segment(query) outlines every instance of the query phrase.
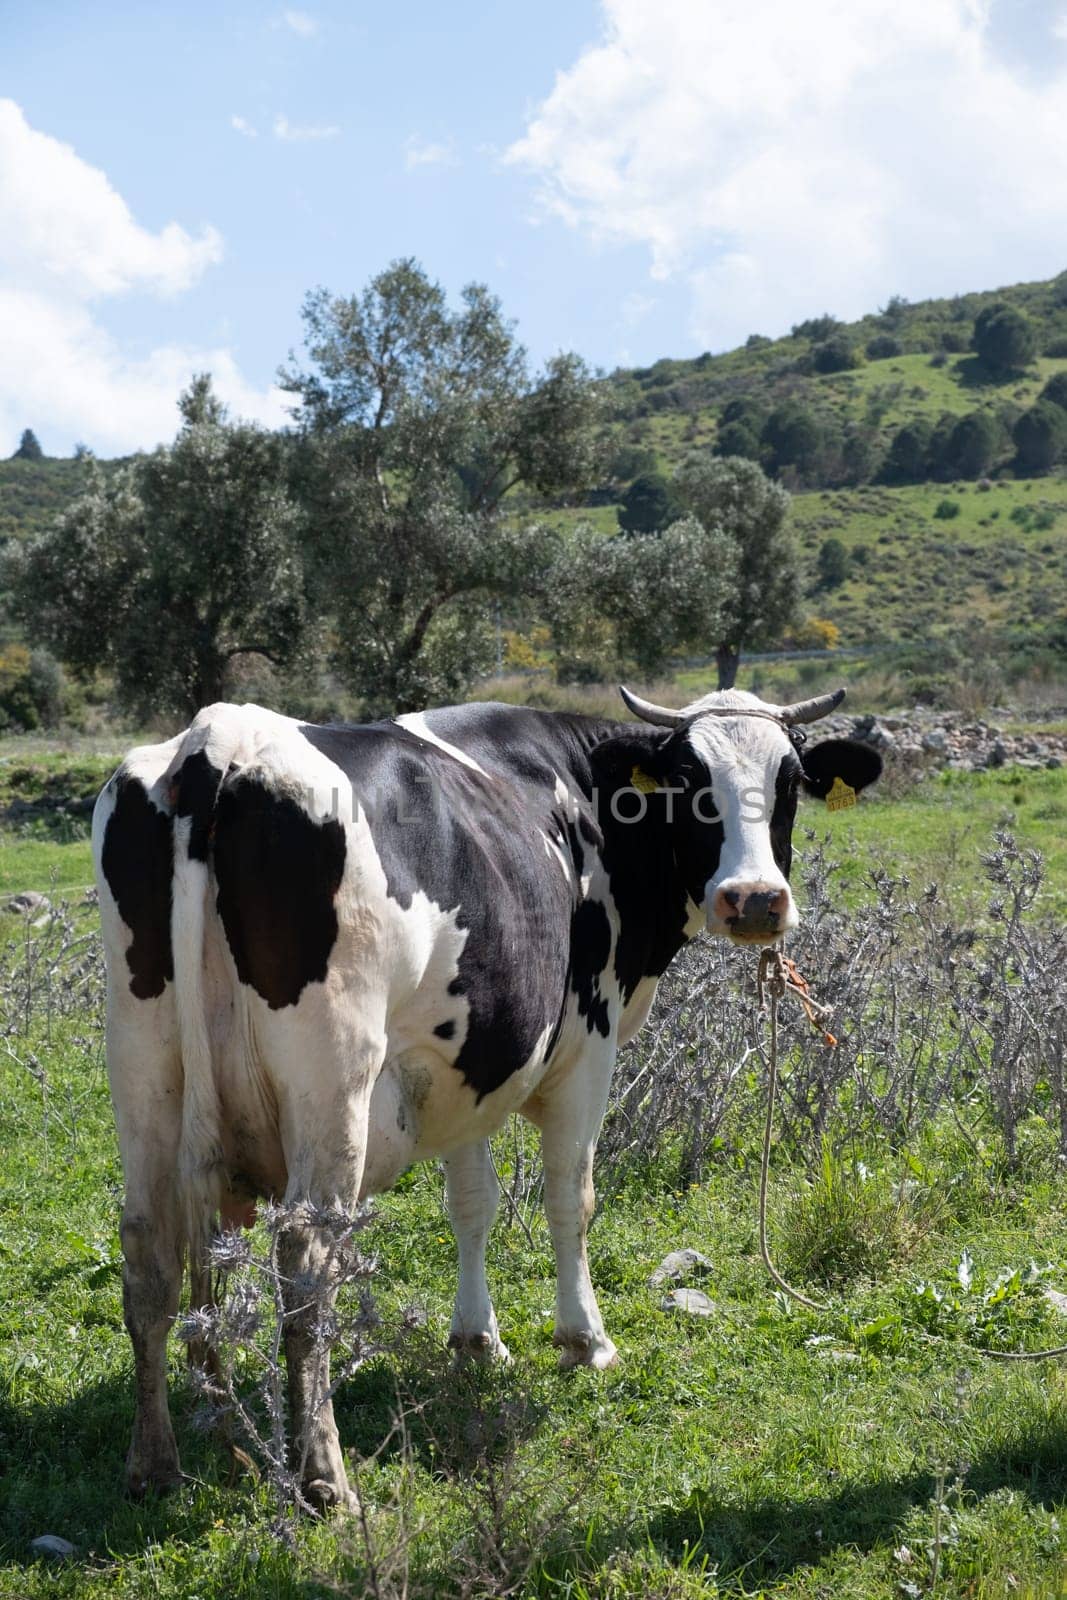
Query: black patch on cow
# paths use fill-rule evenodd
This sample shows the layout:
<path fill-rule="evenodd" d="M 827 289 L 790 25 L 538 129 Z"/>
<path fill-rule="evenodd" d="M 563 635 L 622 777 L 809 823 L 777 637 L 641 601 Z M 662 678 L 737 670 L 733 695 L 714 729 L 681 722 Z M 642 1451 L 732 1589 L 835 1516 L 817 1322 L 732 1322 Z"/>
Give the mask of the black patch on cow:
<path fill-rule="evenodd" d="M 130 991 L 139 999 L 157 998 L 174 975 L 170 928 L 173 861 L 172 818 L 152 804 L 140 780 L 120 774 L 116 779 L 117 802 L 106 826 L 102 849 L 101 867 L 120 914 L 133 936 L 125 956 L 131 974 Z"/>
<path fill-rule="evenodd" d="M 188 851 L 189 859 L 206 862 L 209 856 L 216 798 L 224 774 L 209 759 L 203 749 L 185 758 L 176 780 L 177 796 L 175 809 L 178 817 L 191 817 Z"/>
<path fill-rule="evenodd" d="M 825 798 L 837 777 L 858 792 L 877 780 L 883 769 L 882 757 L 870 746 L 861 742 L 843 739 L 827 739 L 804 749 L 801 754 L 805 789 L 817 798 Z"/>
<path fill-rule="evenodd" d="M 556 774 L 568 775 L 573 746 L 554 747 L 551 735 L 523 740 L 516 726 L 508 737 L 509 708 L 471 707 L 471 711 L 503 714 L 495 756 L 476 741 L 461 737 L 457 743 L 490 772 L 485 777 L 407 729 L 392 724 L 347 728 L 303 726 L 303 735 L 345 774 L 366 816 L 391 898 L 407 911 L 420 891 L 443 910 L 456 913 L 457 926 L 468 931 L 448 993 L 465 1000 L 468 1010 L 466 1032 L 453 1064 L 481 1100 L 529 1062 L 540 1042 L 557 1027 L 566 996 L 569 955 L 567 932 L 573 907 L 573 888 L 546 853 L 543 835 L 558 839 L 564 830 L 553 799 Z M 427 719 L 438 732 L 438 712 Z M 448 724 L 439 733 L 452 742 Z"/>
<path fill-rule="evenodd" d="M 678 762 L 687 760 L 687 747 L 678 736 L 635 728 L 601 743 L 591 754 L 597 818 L 603 834 L 602 854 L 620 924 L 615 953 L 615 974 L 627 1002 L 644 979 L 661 975 L 685 941 L 687 882 L 683 866 L 688 854 L 683 835 L 691 819 L 690 796 L 685 792 L 671 792 L 690 779 L 679 771 Z M 635 767 L 664 787 L 646 793 L 633 788 L 632 776 Z"/>
<path fill-rule="evenodd" d="M 454 1019 L 448 1019 L 435 1026 L 433 1031 L 436 1036 L 446 1041 L 450 1041 L 455 1036 L 456 1025 Z"/>
<path fill-rule="evenodd" d="M 793 755 L 783 756 L 776 778 L 774 802 L 770 823 L 770 834 L 773 856 L 784 877 L 789 880 L 792 860 L 792 833 L 795 820 L 799 788 L 802 772 L 800 764 Z"/>
<path fill-rule="evenodd" d="M 610 1034 L 609 1005 L 600 990 L 600 980 L 609 963 L 611 951 L 611 930 L 605 907 L 599 902 L 589 900 L 579 905 L 573 915 L 571 925 L 571 986 L 577 997 L 579 1013 L 587 1019 L 590 1032 L 595 1028 L 605 1039 Z"/>
<path fill-rule="evenodd" d="M 214 859 L 218 887 L 217 906 L 240 980 L 251 987 L 275 1010 L 297 1003 L 307 984 L 324 981 L 338 932 L 335 898 L 342 880 L 346 851 L 344 826 L 335 819 L 318 824 L 291 798 L 276 795 L 259 779 L 239 777 L 222 787 L 215 812 Z"/>

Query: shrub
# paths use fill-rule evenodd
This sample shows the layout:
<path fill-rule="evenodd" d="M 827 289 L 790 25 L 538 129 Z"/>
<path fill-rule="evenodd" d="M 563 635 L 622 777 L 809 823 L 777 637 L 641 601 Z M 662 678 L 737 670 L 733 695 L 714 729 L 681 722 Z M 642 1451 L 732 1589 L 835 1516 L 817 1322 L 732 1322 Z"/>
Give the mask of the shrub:
<path fill-rule="evenodd" d="M 848 335 L 842 331 L 815 345 L 812 352 L 813 365 L 816 371 L 822 374 L 838 373 L 852 369 L 858 364 L 855 350 Z"/>
<path fill-rule="evenodd" d="M 1059 335 L 1049 340 L 1044 349 L 1043 354 L 1049 358 L 1067 358 L 1067 335 Z"/>
<path fill-rule="evenodd" d="M 884 474 L 887 480 L 895 482 L 916 482 L 925 479 L 928 464 L 931 430 L 926 422 L 919 420 L 902 426 L 892 440 L 884 468 Z"/>
<path fill-rule="evenodd" d="M 834 650 L 838 647 L 840 640 L 840 628 L 829 619 L 809 618 L 798 627 L 793 630 L 788 641 L 794 649 Z"/>
<path fill-rule="evenodd" d="M 992 465 L 998 451 L 999 433 L 995 419 L 986 411 L 975 411 L 959 419 L 948 438 L 944 463 L 957 473 L 970 478 L 983 477 Z"/>
<path fill-rule="evenodd" d="M 1036 339 L 1029 319 L 1012 306 L 999 302 L 985 308 L 975 320 L 973 336 L 974 346 L 980 358 L 986 366 L 995 371 L 1012 371 L 1026 365 L 1036 353 Z"/>
<path fill-rule="evenodd" d="M 657 473 L 644 473 L 635 480 L 625 494 L 618 515 L 619 526 L 627 533 L 638 534 L 658 532 L 672 520 L 670 495 L 667 480 Z"/>
<path fill-rule="evenodd" d="M 831 337 L 841 326 L 837 318 L 827 313 L 821 316 L 808 319 L 792 326 L 791 331 L 793 337 L 809 339 L 814 342 L 821 342 Z"/>
<path fill-rule="evenodd" d="M 946 498 L 939 501 L 934 510 L 934 517 L 943 520 L 952 520 L 960 514 L 960 506 L 958 501 Z"/>
<path fill-rule="evenodd" d="M 772 466 L 778 471 L 787 466 L 795 466 L 800 473 L 810 473 L 815 469 L 823 443 L 823 430 L 817 417 L 800 402 L 790 401 L 776 408 L 767 419 L 761 434 L 761 441 L 770 453 Z"/>
<path fill-rule="evenodd" d="M 24 645 L 14 643 L 0 650 L 0 731 L 27 731 L 53 726 L 61 720 L 64 706 L 64 681 L 60 665 L 44 650 L 29 651 Z"/>
<path fill-rule="evenodd" d="M 817 585 L 819 589 L 833 589 L 845 582 L 849 574 L 849 562 L 847 548 L 839 538 L 831 537 L 824 541 L 820 548 L 817 559 Z"/>
<path fill-rule="evenodd" d="M 889 334 L 876 334 L 866 345 L 866 356 L 872 361 L 887 359 L 899 356 L 903 353 L 899 340 Z"/>
<path fill-rule="evenodd" d="M 1067 413 L 1059 404 L 1040 399 L 1034 406 L 1019 417 L 1013 429 L 1013 437 L 1019 462 L 1023 468 L 1033 471 L 1046 472 L 1067 454 Z"/>
<path fill-rule="evenodd" d="M 760 442 L 757 428 L 747 421 L 729 421 L 719 429 L 714 448 L 717 455 L 724 457 L 742 457 L 756 462 L 761 458 Z"/>
<path fill-rule="evenodd" d="M 1053 375 L 1045 385 L 1039 396 L 1038 403 L 1049 403 L 1067 411 L 1067 371 L 1062 371 Z"/>

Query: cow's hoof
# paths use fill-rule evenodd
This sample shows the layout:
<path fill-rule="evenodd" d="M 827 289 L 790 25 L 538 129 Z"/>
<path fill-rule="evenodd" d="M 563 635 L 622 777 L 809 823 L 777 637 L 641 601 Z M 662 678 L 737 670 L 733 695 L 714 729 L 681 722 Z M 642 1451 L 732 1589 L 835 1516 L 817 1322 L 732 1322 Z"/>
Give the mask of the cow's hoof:
<path fill-rule="evenodd" d="M 449 1337 L 448 1348 L 453 1354 L 456 1366 L 461 1366 L 473 1361 L 483 1364 L 496 1363 L 510 1365 L 512 1360 L 509 1350 L 497 1334 L 487 1332 L 467 1334 L 453 1332 Z"/>
<path fill-rule="evenodd" d="M 618 1364 L 618 1353 L 612 1341 L 603 1334 L 597 1335 L 587 1329 L 572 1332 L 558 1331 L 553 1335 L 553 1343 L 560 1350 L 559 1363 L 560 1371 L 583 1366 L 596 1370 L 604 1370 Z"/>
<path fill-rule="evenodd" d="M 359 1508 L 358 1497 L 345 1481 L 339 1484 L 324 1478 L 315 1478 L 303 1486 L 302 1493 L 314 1512 L 320 1515 L 335 1511 L 351 1513 L 357 1512 Z"/>
<path fill-rule="evenodd" d="M 125 1478 L 126 1492 L 129 1498 L 136 1501 L 142 1500 L 150 1493 L 162 1495 L 173 1491 L 183 1482 L 183 1475 L 176 1457 L 174 1461 L 161 1461 L 152 1465 L 127 1465 Z"/>

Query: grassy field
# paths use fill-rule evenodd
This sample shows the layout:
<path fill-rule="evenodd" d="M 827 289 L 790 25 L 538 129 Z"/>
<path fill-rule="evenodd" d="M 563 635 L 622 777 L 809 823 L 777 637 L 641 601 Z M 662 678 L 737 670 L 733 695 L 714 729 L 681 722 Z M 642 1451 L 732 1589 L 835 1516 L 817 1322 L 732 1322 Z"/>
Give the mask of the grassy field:
<path fill-rule="evenodd" d="M 1067 1368 L 994 1364 L 976 1345 L 1031 1348 L 1064 1340 L 1067 1322 L 1041 1291 L 1067 1288 L 1067 1179 L 1042 1118 L 1032 1116 L 1015 1163 L 1008 1163 L 978 1089 L 910 1138 L 873 1137 L 822 1166 L 780 1147 L 772 1180 L 773 1242 L 784 1266 L 831 1306 L 817 1315 L 776 1297 L 759 1262 L 756 1223 L 757 1106 L 692 1182 L 680 1182 L 677 1162 L 614 1164 L 599 1181 L 616 1192 L 591 1230 L 592 1273 L 622 1362 L 609 1374 L 557 1374 L 550 1344 L 553 1283 L 547 1228 L 520 1192 L 520 1217 L 502 1212 L 490 1248 L 490 1273 L 512 1369 L 453 1373 L 444 1356 L 455 1259 L 436 1168 L 417 1168 L 378 1204 L 370 1238 L 384 1265 L 373 1283 L 388 1351 L 370 1360 L 340 1392 L 338 1423 L 363 1493 L 368 1525 L 335 1519 L 277 1539 L 268 1484 L 232 1472 L 219 1444 L 197 1432 L 177 1345 L 172 1351 L 172 1394 L 189 1485 L 170 1499 L 132 1506 L 120 1491 L 132 1407 L 130 1354 L 122 1323 L 117 1222 L 122 1188 L 107 1094 L 95 968 L 82 971 L 74 1006 L 36 1004 L 27 1030 L 22 975 L 53 934 L 7 918 L 0 926 L 0 1232 L 0 1595 L 310 1600 L 335 1594 L 597 1597 L 719 1596 L 898 1600 L 901 1595 L 1048 1597 L 1067 1594 Z M 1067 772 L 939 777 L 896 800 L 871 801 L 835 818 L 807 809 L 859 902 L 872 865 L 941 881 L 957 918 L 976 916 L 989 896 L 978 864 L 991 827 L 1011 815 L 1021 839 L 1047 847 L 1047 907 L 1060 913 L 1067 897 Z M 648 1275 L 665 1254 L 686 1245 L 703 1252 L 712 1269 L 692 1282 L 713 1300 L 711 1316 L 664 1312 Z M 21 861 L 45 888 L 54 868 L 81 882 L 87 847 L 37 838 Z M 76 1545 L 69 1564 L 35 1560 L 29 1541 L 50 1532 Z M 845 1242 L 812 1268 L 803 1244 L 836 1228 Z M 525 1153 L 506 1132 L 496 1155 L 506 1185 Z M 869 1251 L 857 1264 L 844 1246 L 862 1236 Z M 92 926 L 89 908 L 75 912 L 72 936 Z M 0 836 L 0 859 L 9 874 L 11 836 Z"/>

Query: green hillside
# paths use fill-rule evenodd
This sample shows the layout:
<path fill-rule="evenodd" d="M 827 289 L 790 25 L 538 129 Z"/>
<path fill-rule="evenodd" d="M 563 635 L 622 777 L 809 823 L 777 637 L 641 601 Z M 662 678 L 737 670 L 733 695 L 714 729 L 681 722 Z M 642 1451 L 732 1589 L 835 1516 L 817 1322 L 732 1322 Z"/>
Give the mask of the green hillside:
<path fill-rule="evenodd" d="M 776 341 L 754 335 L 738 350 L 615 373 L 605 380 L 615 414 L 613 454 L 603 481 L 578 505 L 562 506 L 546 515 L 565 526 L 589 520 L 606 535 L 616 532 L 619 503 L 640 474 L 670 475 L 687 453 L 752 439 L 748 452 L 794 493 L 793 519 L 808 566 L 806 602 L 809 614 L 835 623 L 843 645 L 901 646 L 951 638 L 966 656 L 981 657 L 992 646 L 1062 656 L 1067 607 L 1067 277 L 912 305 L 898 300 L 850 325 L 817 315 Z M 76 460 L 0 461 L 0 544 L 37 532 L 68 504 L 84 482 L 84 466 Z M 1025 360 L 1014 366 L 992 365 L 974 349 L 976 318 L 1000 305 L 1026 320 Z M 1022 459 L 1017 422 L 1037 405 L 1063 423 L 1064 439 L 1041 469 Z M 952 430 L 961 418 L 980 435 L 977 471 L 962 461 Z M 900 430 L 913 430 L 919 453 L 910 478 L 899 470 Z M 829 581 L 825 569 L 829 541 L 841 543 Z M 795 435 L 807 444 L 794 460 L 775 459 L 789 453 Z M 776 427 L 790 435 L 785 446 L 766 442 Z"/>
<path fill-rule="evenodd" d="M 84 482 L 86 468 L 78 459 L 46 458 L 33 461 L 11 459 L 0 461 L 0 548 L 11 537 L 26 537 L 47 525 L 79 492 Z"/>
<path fill-rule="evenodd" d="M 610 379 L 621 418 L 640 434 L 640 423 L 665 418 L 674 426 L 652 430 L 653 437 L 675 445 L 695 420 L 705 439 L 714 433 L 714 419 L 731 400 L 805 394 L 858 422 L 869 420 L 870 393 L 884 387 L 892 390 L 889 415 L 879 419 L 887 426 L 925 409 L 965 412 L 979 399 L 995 395 L 1030 404 L 1045 375 L 1067 364 L 1067 274 L 1051 280 L 911 304 L 899 300 L 855 322 L 838 324 L 833 317 L 816 317 L 797 325 L 793 335 L 773 340 L 754 333 L 743 347 L 718 355 L 706 353 L 689 360 L 664 358 L 649 367 L 615 372 Z M 1037 358 L 1022 381 L 1000 381 L 982 369 L 972 352 L 972 328 L 980 312 L 1002 301 L 1027 317 L 1034 332 Z M 860 365 L 841 374 L 823 374 L 810 370 L 814 352 L 828 338 L 827 322 L 846 338 Z M 867 349 L 877 339 L 892 339 L 899 348 L 893 355 L 878 356 Z"/>

